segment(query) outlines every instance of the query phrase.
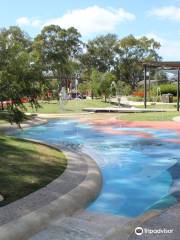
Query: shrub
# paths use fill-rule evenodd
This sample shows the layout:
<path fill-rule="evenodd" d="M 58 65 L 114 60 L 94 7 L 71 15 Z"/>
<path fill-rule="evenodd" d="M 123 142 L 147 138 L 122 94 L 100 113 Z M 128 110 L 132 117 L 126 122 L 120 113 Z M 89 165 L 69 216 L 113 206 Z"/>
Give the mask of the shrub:
<path fill-rule="evenodd" d="M 167 94 L 169 93 L 175 95 L 173 96 L 177 96 L 177 85 L 175 84 L 160 84 L 162 85 L 158 85 L 158 89 L 159 87 L 161 91 L 161 94 Z M 152 89 L 152 95 L 156 96 L 157 94 L 157 86 L 153 86 Z"/>
<path fill-rule="evenodd" d="M 129 102 L 130 101 L 134 101 L 139 102 L 143 101 L 143 97 L 135 96 L 132 96 L 128 97 Z"/>
<path fill-rule="evenodd" d="M 78 90 L 82 95 L 86 95 L 90 92 L 91 88 L 91 87 L 89 83 L 80 83 L 78 87 Z"/>
<path fill-rule="evenodd" d="M 130 85 L 122 81 L 118 81 L 117 84 L 117 94 L 123 96 L 123 95 L 127 96 L 131 94 L 132 93 L 132 89 Z"/>

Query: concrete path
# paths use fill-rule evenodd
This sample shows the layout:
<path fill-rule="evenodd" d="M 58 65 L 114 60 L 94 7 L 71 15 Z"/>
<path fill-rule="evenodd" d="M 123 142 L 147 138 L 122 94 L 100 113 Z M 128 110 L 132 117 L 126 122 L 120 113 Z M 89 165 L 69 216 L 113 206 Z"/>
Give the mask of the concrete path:
<path fill-rule="evenodd" d="M 135 106 L 140 106 L 144 105 L 144 100 L 140 101 L 132 101 L 128 100 L 128 97 L 126 96 L 122 96 L 121 99 L 121 103 L 126 105 Z M 159 102 L 151 102 L 147 101 L 147 105 L 153 105 L 151 104 L 160 105 L 167 105 L 167 103 Z M 111 101 L 115 103 L 119 102 L 117 100 L 117 99 L 118 98 L 112 98 Z M 168 103 L 169 106 L 172 105 L 176 104 L 174 103 Z"/>
<path fill-rule="evenodd" d="M 178 203 L 177 205 L 165 211 L 159 215 L 152 218 L 144 222 L 141 227 L 143 228 L 144 232 L 141 236 L 137 236 L 134 232 L 129 238 L 129 240 L 180 240 L 180 206 Z M 150 229 L 151 231 L 151 232 L 146 233 L 146 229 Z M 155 232 L 157 230 L 159 230 L 158 233 Z M 156 230 L 154 232 L 153 233 L 152 230 Z M 166 231 L 167 232 L 162 232 L 162 231 Z"/>
<path fill-rule="evenodd" d="M 49 227 L 37 234 L 33 237 L 28 240 L 102 240 L 113 231 L 114 228 L 119 227 L 117 228 L 122 227 L 130 221 L 130 219 L 123 217 L 118 217 L 116 216 L 103 214 L 93 213 L 87 211 L 84 211 L 77 213 L 71 217 L 66 217 L 60 218 L 55 221 L 50 223 Z"/>

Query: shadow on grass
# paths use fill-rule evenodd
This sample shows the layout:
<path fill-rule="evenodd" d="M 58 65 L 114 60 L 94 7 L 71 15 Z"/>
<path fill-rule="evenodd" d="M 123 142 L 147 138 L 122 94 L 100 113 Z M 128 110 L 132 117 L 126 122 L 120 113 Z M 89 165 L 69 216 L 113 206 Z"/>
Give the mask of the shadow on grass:
<path fill-rule="evenodd" d="M 12 138 L 8 137 L 0 136 L 0 162 L 1 166 L 0 171 L 0 193 L 4 198 L 4 200 L 0 202 L 0 206 L 3 206 L 9 203 L 25 196 L 40 188 L 45 186 L 63 173 L 66 167 L 67 161 L 62 153 L 39 144 L 30 143 L 30 142 L 19 139 Z"/>

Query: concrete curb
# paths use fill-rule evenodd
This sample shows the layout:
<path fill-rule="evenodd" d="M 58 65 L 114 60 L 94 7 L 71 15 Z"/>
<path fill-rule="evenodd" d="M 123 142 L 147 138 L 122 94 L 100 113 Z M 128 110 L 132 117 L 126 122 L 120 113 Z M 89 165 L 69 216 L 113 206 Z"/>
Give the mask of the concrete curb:
<path fill-rule="evenodd" d="M 82 153 L 76 153 L 67 149 L 54 147 L 38 141 L 33 141 L 62 151 L 68 159 L 68 166 L 64 173 L 59 178 L 55 180 L 56 184 L 61 184 L 65 183 L 67 184 L 69 176 L 74 175 L 72 170 L 76 164 L 79 164 L 74 161 L 81 159 L 87 167 L 87 171 L 84 170 L 84 177 L 82 181 L 82 173 L 83 169 L 79 169 L 79 173 L 77 172 L 77 176 L 79 174 L 81 182 L 76 185 L 75 187 L 65 194 L 59 196 L 54 200 L 47 205 L 43 206 L 38 209 L 16 219 L 5 224 L 0 227 L 0 240 L 24 240 L 29 238 L 38 232 L 42 230 L 48 225 L 50 221 L 55 219 L 60 216 L 68 216 L 72 215 L 76 211 L 86 207 L 91 202 L 96 199 L 101 189 L 102 185 L 102 179 L 99 168 L 93 160 L 88 156 Z M 28 201 L 28 199 L 31 194 L 26 197 Z M 40 190 L 34 193 L 38 194 Z M 51 192 L 54 193 L 54 188 Z M 20 198 L 17 202 L 22 200 Z M 41 197 L 41 194 L 38 196 Z M 50 183 L 49 186 L 50 189 Z"/>
<path fill-rule="evenodd" d="M 22 129 L 25 128 L 27 128 L 40 125 L 46 124 L 49 121 L 46 119 L 42 119 L 38 117 L 34 117 L 32 120 L 28 120 L 22 123 L 21 125 Z M 6 124 L 1 124 L 0 127 L 0 133 L 3 134 L 10 133 L 18 129 L 18 126 L 15 124 L 11 125 L 10 123 L 4 123 Z"/>

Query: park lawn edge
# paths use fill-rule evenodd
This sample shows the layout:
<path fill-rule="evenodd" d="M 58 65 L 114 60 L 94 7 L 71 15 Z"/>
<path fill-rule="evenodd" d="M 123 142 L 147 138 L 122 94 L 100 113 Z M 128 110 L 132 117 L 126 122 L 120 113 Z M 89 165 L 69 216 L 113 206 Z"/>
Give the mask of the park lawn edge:
<path fill-rule="evenodd" d="M 67 160 L 65 156 L 62 152 L 43 145 L 38 143 L 33 143 L 27 140 L 21 139 L 16 138 L 3 135 L 0 135 L 0 139 L 1 143 L 0 148 L 1 155 L 0 156 L 0 161 L 1 165 L 0 172 L 0 195 L 5 199 L 0 202 L 0 207 L 4 206 L 8 204 L 26 196 L 35 191 L 36 191 L 45 186 L 60 176 L 65 170 L 67 166 Z"/>

